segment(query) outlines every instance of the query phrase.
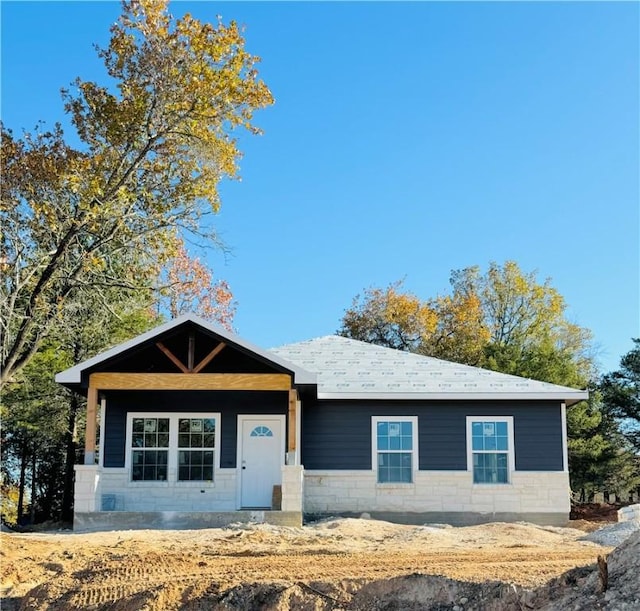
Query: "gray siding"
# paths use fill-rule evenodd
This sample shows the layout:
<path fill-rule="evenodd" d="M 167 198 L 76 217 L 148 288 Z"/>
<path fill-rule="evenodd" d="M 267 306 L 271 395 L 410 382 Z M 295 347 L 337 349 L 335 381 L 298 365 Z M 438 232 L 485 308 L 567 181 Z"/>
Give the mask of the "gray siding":
<path fill-rule="evenodd" d="M 302 438 L 302 462 L 306 469 L 342 469 L 371 470 L 371 416 L 418 416 L 419 470 L 463 470 L 467 468 L 466 416 L 513 416 L 516 466 L 518 471 L 558 471 L 563 469 L 561 411 L 559 402 L 455 402 L 345 401 L 309 400 L 303 403 Z"/>
<path fill-rule="evenodd" d="M 220 464 L 221 468 L 235 468 L 237 455 L 237 414 L 286 414 L 288 409 L 288 393 L 282 392 L 202 391 L 111 391 L 106 394 L 105 430 L 103 435 L 104 467 L 125 467 L 126 420 L 128 412 L 148 412 L 152 414 L 183 412 L 221 412 L 220 431 L 221 435 Z"/>

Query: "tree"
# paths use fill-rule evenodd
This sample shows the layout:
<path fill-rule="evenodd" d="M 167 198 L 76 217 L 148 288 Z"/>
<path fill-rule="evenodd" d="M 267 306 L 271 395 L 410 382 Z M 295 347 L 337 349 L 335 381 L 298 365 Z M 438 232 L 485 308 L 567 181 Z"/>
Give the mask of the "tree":
<path fill-rule="evenodd" d="M 452 288 L 451 294 L 422 300 L 413 294 L 401 292 L 401 283 L 397 282 L 384 289 L 370 288 L 346 310 L 339 333 L 345 336 L 395 348 L 554 383 L 582 387 L 587 385 L 594 371 L 590 332 L 566 319 L 566 302 L 548 280 L 538 283 L 535 272 L 523 273 L 515 262 L 509 261 L 502 265 L 491 263 L 486 273 L 482 274 L 477 266 L 452 271 L 450 280 Z"/>
<path fill-rule="evenodd" d="M 53 382 L 56 373 L 109 347 L 147 330 L 157 322 L 157 317 L 149 303 L 111 287 L 105 295 L 108 299 L 108 307 L 103 309 L 95 299 L 87 302 L 67 301 L 53 328 L 33 357 L 17 375 L 15 381 L 5 385 L 2 395 L 2 453 L 3 481 L 13 484 L 18 491 L 16 519 L 26 520 L 25 499 L 30 498 L 30 521 L 59 520 L 70 522 L 73 516 L 73 497 L 74 467 L 84 431 L 84 399 Z"/>
<path fill-rule="evenodd" d="M 428 305 L 435 314 L 436 321 L 434 326 L 423 334 L 422 341 L 418 351 L 426 355 L 476 366 L 480 366 L 484 361 L 484 349 L 489 338 L 489 334 L 483 320 L 482 304 L 478 296 L 472 293 L 455 292 L 450 296 L 440 296 L 430 300 Z"/>
<path fill-rule="evenodd" d="M 552 285 L 550 279 L 538 282 L 536 272 L 523 273 L 515 262 L 507 261 L 502 265 L 492 262 L 485 274 L 481 274 L 478 266 L 452 271 L 451 280 L 454 295 L 475 295 L 479 301 L 482 314 L 482 325 L 488 334 L 481 365 L 502 372 L 570 386 L 585 387 L 594 373 L 594 362 L 590 331 L 569 321 L 566 316 L 566 304 L 564 299 Z"/>
<path fill-rule="evenodd" d="M 33 358 L 67 301 L 84 299 L 90 293 L 100 295 L 111 286 L 130 291 L 152 291 L 161 265 L 177 253 L 181 234 L 188 231 L 210 240 L 214 231 L 205 229 L 203 218 L 219 210 L 218 182 L 225 177 L 235 177 L 240 153 L 231 132 L 240 127 L 259 134 L 252 121 L 254 111 L 274 102 L 268 87 L 257 78 L 256 58 L 245 51 L 241 33 L 236 23 L 211 25 L 187 15 L 175 21 L 167 11 L 167 0 L 124 1 L 122 16 L 112 28 L 109 46 L 98 51 L 115 86 L 110 88 L 78 79 L 75 84 L 76 92 L 64 91 L 65 111 L 69 113 L 83 147 L 76 149 L 67 144 L 60 126 L 18 139 L 2 125 L 2 163 L 3 187 L 0 203 L 0 222 L 3 228 L 0 255 L 1 384 L 6 383 Z"/>
<path fill-rule="evenodd" d="M 60 508 L 62 487 L 52 483 L 51 478 L 62 480 L 62 471 L 50 470 L 46 478 L 42 471 L 49 465 L 63 465 L 66 400 L 64 390 L 54 382 L 54 373 L 71 365 L 69 354 L 53 345 L 44 345 L 24 369 L 22 383 L 7 385 L 2 396 L 2 453 L 3 477 L 7 480 L 18 478 L 14 482 L 18 489 L 16 520 L 21 522 L 26 514 L 26 499 L 30 498 L 31 515 L 34 519 L 38 506 L 45 506 L 48 512 L 57 512 Z M 41 494 L 46 487 L 49 494 Z"/>
<path fill-rule="evenodd" d="M 439 297 L 424 301 L 411 293 L 401 292 L 402 280 L 389 285 L 386 289 L 370 288 L 354 298 L 351 308 L 347 309 L 343 317 L 339 335 L 388 347 L 476 365 L 479 360 L 486 337 L 480 322 L 479 302 L 475 296 L 458 295 Z"/>
<path fill-rule="evenodd" d="M 604 375 L 600 384 L 600 389 L 603 394 L 604 404 L 613 417 L 620 421 L 623 432 L 636 451 L 640 454 L 640 339 L 632 339 L 634 343 L 634 348 L 622 357 L 620 363 L 620 369 Z"/>
<path fill-rule="evenodd" d="M 640 472 L 638 463 L 630 446 L 621 433 L 619 425 L 603 404 L 602 392 L 595 386 L 590 391 L 589 401 L 583 401 L 571 407 L 567 412 L 567 427 L 569 432 L 568 447 L 571 488 L 577 495 L 577 501 L 590 503 L 597 492 L 612 493 L 618 496 L 624 491 L 636 489 L 640 484 Z"/>
<path fill-rule="evenodd" d="M 189 255 L 183 244 L 161 274 L 157 309 L 161 312 L 166 311 L 173 318 L 188 312 L 194 312 L 202 317 L 215 322 L 231 331 L 236 305 L 230 288 L 227 282 L 223 280 L 213 281 L 213 274 L 200 260 Z"/>
<path fill-rule="evenodd" d="M 359 294 L 354 298 L 352 307 L 345 312 L 339 334 L 359 340 L 395 349 L 415 352 L 419 349 L 423 335 L 435 326 L 435 314 L 426 303 L 422 303 L 414 294 L 398 292 L 403 283 L 399 281 L 389 285 L 386 289 L 374 288 L 366 289 L 362 298 Z"/>

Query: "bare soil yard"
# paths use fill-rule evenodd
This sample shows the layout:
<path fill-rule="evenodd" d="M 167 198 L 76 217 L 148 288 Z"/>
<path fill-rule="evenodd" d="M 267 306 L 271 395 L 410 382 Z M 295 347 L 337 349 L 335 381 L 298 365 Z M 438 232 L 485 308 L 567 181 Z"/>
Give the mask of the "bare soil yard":
<path fill-rule="evenodd" d="M 259 609 L 301 609 L 375 608 L 373 600 L 382 600 L 376 589 L 398 586 L 397 576 L 404 580 L 419 574 L 442 576 L 475 584 L 494 580 L 531 588 L 538 586 L 572 568 L 590 565 L 612 549 L 578 539 L 586 533 L 574 528 L 541 527 L 525 523 L 511 524 L 497 523 L 471 527 L 406 526 L 365 519 L 332 519 L 297 529 L 264 525 L 238 525 L 230 528 L 189 531 L 117 531 L 85 534 L 68 532 L 19 534 L 3 532 L 1 541 L 3 609 Z M 460 595 L 462 608 L 471 609 L 469 598 Z M 585 530 L 593 530 L 591 522 L 577 522 Z M 441 589 L 449 580 L 433 581 Z M 482 588 L 510 587 L 483 584 Z M 480 596 L 476 588 L 469 596 Z"/>

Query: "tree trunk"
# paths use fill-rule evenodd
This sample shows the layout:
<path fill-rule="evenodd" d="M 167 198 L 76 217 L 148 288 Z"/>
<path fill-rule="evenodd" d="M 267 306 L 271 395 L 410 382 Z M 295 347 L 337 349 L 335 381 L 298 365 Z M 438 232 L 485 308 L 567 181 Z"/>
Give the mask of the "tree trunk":
<path fill-rule="evenodd" d="M 27 442 L 23 440 L 21 448 L 21 457 L 20 472 L 19 491 L 17 513 L 17 522 L 19 526 L 21 523 L 24 511 L 24 495 L 26 483 L 26 474 L 28 454 L 27 448 L 29 448 Z"/>
<path fill-rule="evenodd" d="M 32 460 L 32 470 L 31 493 L 30 520 L 31 525 L 35 523 L 36 499 L 36 469 L 37 465 L 35 445 L 33 449 Z"/>
<path fill-rule="evenodd" d="M 65 433 L 65 450 L 66 454 L 62 504 L 61 511 L 61 520 L 65 522 L 73 522 L 74 469 L 76 450 L 75 434 L 76 428 L 76 419 L 79 408 L 79 398 L 74 392 L 69 398 L 68 416 L 67 429 Z"/>

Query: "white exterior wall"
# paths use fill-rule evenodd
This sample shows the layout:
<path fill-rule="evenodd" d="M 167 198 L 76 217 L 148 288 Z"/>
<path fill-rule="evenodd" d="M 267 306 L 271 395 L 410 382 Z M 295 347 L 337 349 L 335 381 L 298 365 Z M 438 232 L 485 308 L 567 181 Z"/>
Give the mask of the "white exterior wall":
<path fill-rule="evenodd" d="M 304 511 L 310 513 L 348 512 L 467 512 L 487 514 L 496 513 L 564 513 L 569 514 L 570 508 L 569 476 L 567 472 L 511 472 L 511 484 L 472 484 L 472 473 L 467 471 L 419 471 L 415 473 L 415 482 L 411 484 L 377 484 L 375 471 L 315 471 L 305 471 L 304 492 Z"/>

